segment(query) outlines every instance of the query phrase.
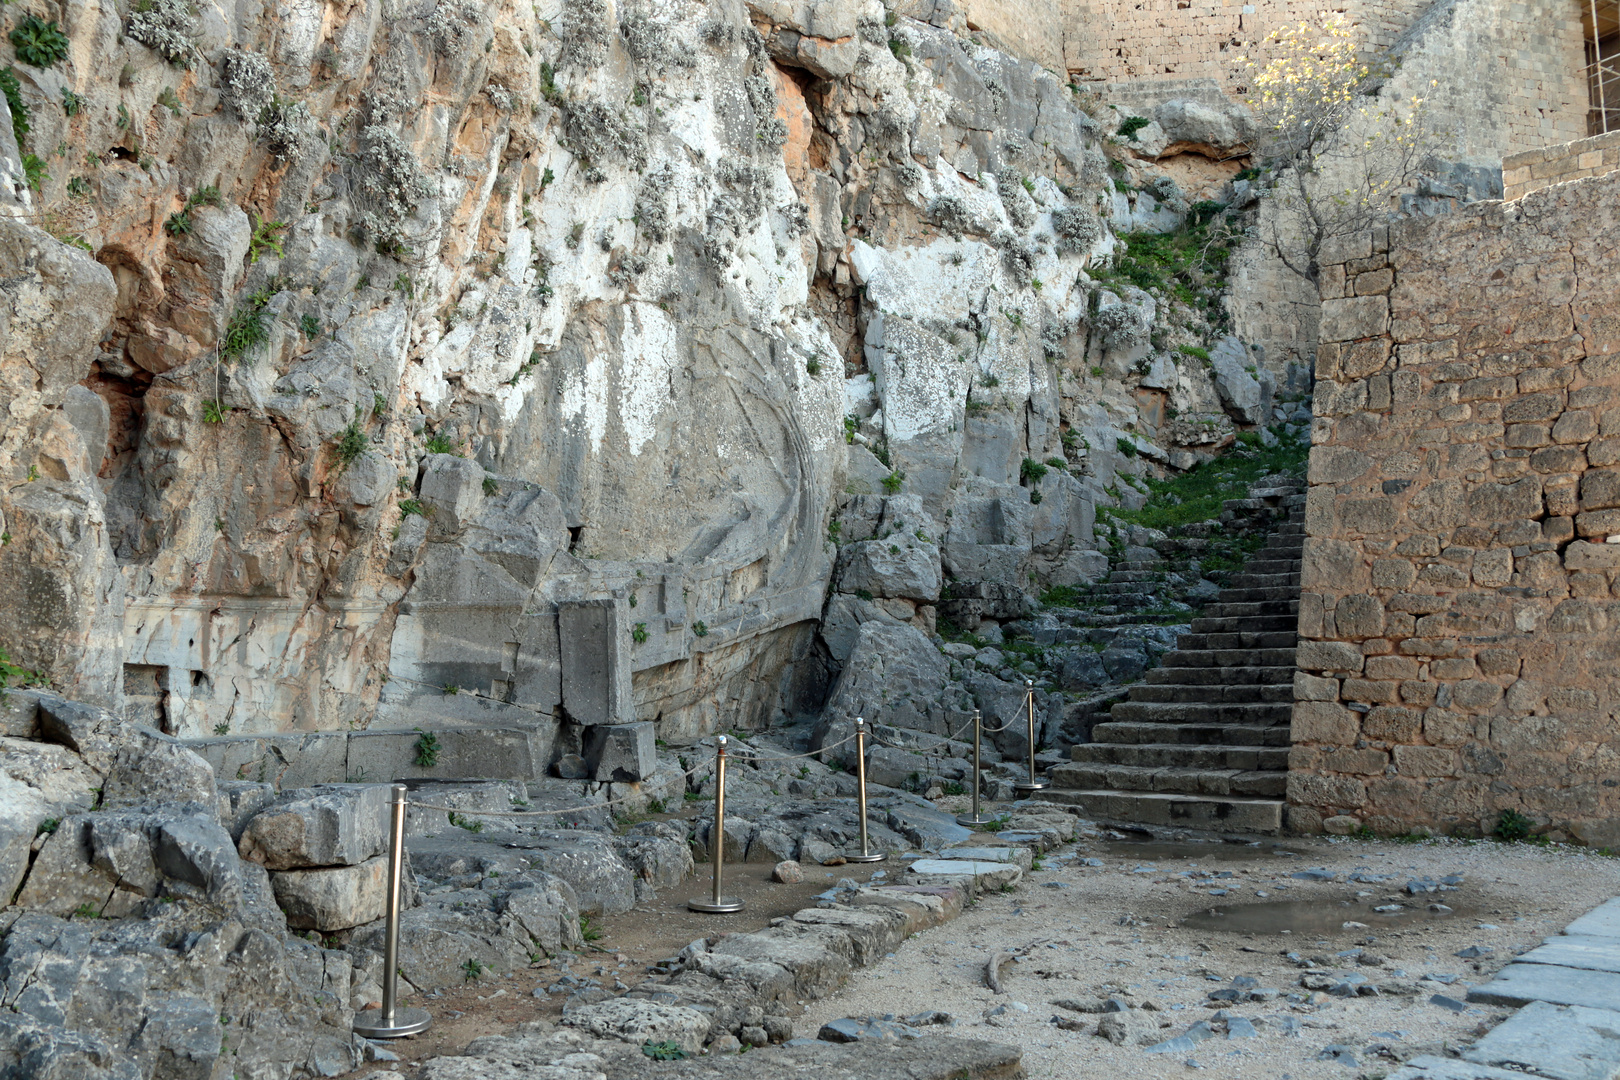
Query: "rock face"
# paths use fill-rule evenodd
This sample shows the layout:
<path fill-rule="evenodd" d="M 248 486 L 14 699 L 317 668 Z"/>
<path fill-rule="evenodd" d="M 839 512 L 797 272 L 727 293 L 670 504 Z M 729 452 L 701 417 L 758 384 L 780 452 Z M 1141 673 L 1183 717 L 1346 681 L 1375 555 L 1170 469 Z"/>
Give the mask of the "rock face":
<path fill-rule="evenodd" d="M 866 622 L 935 629 L 947 577 L 952 596 L 1015 607 L 1031 583 L 1096 572 L 1093 509 L 1149 459 L 1116 449 L 1128 430 L 1163 458 L 1164 406 L 1222 408 L 1212 379 L 1171 352 L 1186 313 L 1131 285 L 1103 287 L 1088 274 L 1129 228 L 1172 220 L 1144 202 L 1116 211 L 1098 126 L 1047 70 L 968 39 L 966 19 L 940 6 L 889 11 L 874 0 L 647 13 L 596 3 L 515 8 L 448 0 L 381 21 L 373 8 L 226 21 L 136 11 L 122 25 L 91 23 L 69 22 L 70 56 L 45 70 L 19 65 L 20 102 L 32 120 L 19 149 L 98 165 L 54 170 L 37 193 L 15 195 L 96 257 L 16 219 L 0 221 L 0 270 L 10 287 L 0 351 L 2 573 L 25 586 L 0 597 L 0 632 L 14 661 L 71 694 L 183 738 L 351 734 L 348 758 L 293 782 L 307 784 L 423 768 L 406 751 L 361 763 L 359 735 L 495 726 L 530 731 L 528 776 L 578 748 L 582 727 L 652 721 L 674 742 L 815 710 Z M 1184 139 L 1224 138 L 1234 119 L 1186 109 L 1162 122 Z M 232 765 L 233 779 L 273 782 L 269 752 Z"/>

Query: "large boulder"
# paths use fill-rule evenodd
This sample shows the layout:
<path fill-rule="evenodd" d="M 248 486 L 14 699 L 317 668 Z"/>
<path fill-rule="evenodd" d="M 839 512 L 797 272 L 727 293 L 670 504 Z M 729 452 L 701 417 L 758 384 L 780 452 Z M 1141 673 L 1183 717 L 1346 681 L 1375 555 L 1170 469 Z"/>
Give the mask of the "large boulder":
<path fill-rule="evenodd" d="M 380 855 L 356 865 L 314 869 L 277 871 L 270 875 L 271 884 L 277 901 L 292 928 L 328 932 L 353 928 L 384 917 L 387 909 L 389 857 Z M 415 879 L 407 864 L 402 875 L 402 907 L 413 906 L 415 899 Z"/>
<path fill-rule="evenodd" d="M 1219 340 L 1211 350 L 1211 362 L 1215 384 L 1223 405 L 1231 416 L 1240 423 L 1254 425 L 1263 423 L 1269 415 L 1274 384 L 1269 372 L 1259 366 L 1239 339 L 1229 335 Z"/>
<path fill-rule="evenodd" d="M 858 639 L 832 690 L 826 709 L 813 737 L 812 746 L 819 749 L 846 737 L 856 717 L 864 717 L 868 722 L 950 736 L 972 714 L 959 689 L 950 679 L 950 662 L 930 639 L 913 626 L 872 622 L 861 625 Z M 846 747 L 839 750 L 839 758 L 853 752 Z"/>
<path fill-rule="evenodd" d="M 214 769 L 199 755 L 171 737 L 97 706 L 38 691 L 26 695 L 36 711 L 36 729 L 40 739 L 67 747 L 104 778 L 101 805 L 108 807 L 143 804 L 148 801 L 212 803 L 216 797 Z"/>
<path fill-rule="evenodd" d="M 919 541 L 914 534 L 898 534 L 891 537 L 845 545 L 840 551 L 836 579 L 838 592 L 877 597 L 907 599 L 930 604 L 938 599 L 941 584 L 940 551 L 936 543 Z"/>

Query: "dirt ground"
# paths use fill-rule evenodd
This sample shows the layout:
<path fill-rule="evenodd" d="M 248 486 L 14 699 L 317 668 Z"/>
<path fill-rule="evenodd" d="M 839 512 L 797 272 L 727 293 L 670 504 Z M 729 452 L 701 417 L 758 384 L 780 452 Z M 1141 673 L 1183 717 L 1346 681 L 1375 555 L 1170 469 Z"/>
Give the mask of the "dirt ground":
<path fill-rule="evenodd" d="M 1459 1000 L 1508 960 L 1620 891 L 1620 861 L 1573 849 L 1438 840 L 1424 843 L 1287 838 L 1250 844 L 1093 839 L 1060 848 L 1010 893 L 988 894 L 952 923 L 915 936 L 885 963 L 856 973 L 839 994 L 806 1005 L 795 1035 L 814 1038 L 822 1023 L 842 1016 L 904 1016 L 937 1008 L 954 1016 L 954 1034 L 1020 1044 L 1030 1078 L 1179 1076 L 1193 1068 L 1245 1080 L 1343 1080 L 1384 1075 L 1401 1059 L 1467 1042 L 1502 1019 L 1509 1010 L 1470 1005 L 1460 1013 L 1429 1002 L 1436 993 Z M 774 884 L 767 864 L 727 865 L 724 892 L 746 901 L 744 912 L 722 916 L 693 914 L 685 902 L 710 892 L 709 866 L 653 902 L 592 922 L 601 935 L 578 954 L 508 975 L 490 975 L 423 1002 L 435 1019 L 429 1032 L 390 1044 L 402 1063 L 376 1062 L 351 1075 L 414 1065 L 526 1020 L 559 1017 L 565 993 L 533 995 L 565 973 L 634 987 L 652 965 L 702 935 L 756 930 L 805 906 L 841 878 L 893 877 L 903 862 L 807 868 L 801 885 Z M 1136 1005 L 1152 1004 L 1166 1040 L 1216 1013 L 1206 994 L 1245 974 L 1282 993 L 1273 1003 L 1223 1006 L 1238 1017 L 1297 1017 L 1300 1030 L 1292 1036 L 1262 1024 L 1255 1039 L 1208 1039 L 1190 1053 L 1149 1055 L 1139 1046 L 1116 1046 L 1094 1035 L 1099 1017 L 1054 1007 L 1052 1000 L 1119 995 Z M 1416 985 L 1418 993 L 1290 1004 L 1288 994 L 1306 994 L 1289 951 L 1380 983 Z M 1004 994 L 994 994 L 983 984 L 985 962 L 997 950 L 1020 958 L 1003 969 Z M 1458 887 L 1413 897 L 1402 890 L 1409 879 L 1461 874 Z M 1316 1059 L 1329 1044 L 1352 1047 L 1358 1065 Z M 1310 869 L 1335 871 L 1340 882 L 1315 882 L 1291 876 Z M 1355 948 L 1383 960 L 1376 966 L 1336 955 Z M 1454 955 L 1471 946 L 1490 946 L 1491 956 L 1470 960 Z M 1053 1017 L 1084 1022 L 1083 1031 L 1060 1030 Z M 1385 882 L 1345 882 L 1356 871 Z M 1004 1014 L 987 1020 L 984 1013 L 1004 1004 Z M 954 797 L 938 805 L 956 812 Z"/>
<path fill-rule="evenodd" d="M 1441 841 L 1405 845 L 1385 841 L 1293 839 L 1262 844 L 1089 842 L 1053 853 L 1011 893 L 987 895 L 957 921 L 913 937 L 887 962 L 856 974 L 838 995 L 810 1003 L 795 1032 L 813 1038 L 821 1023 L 838 1017 L 947 1011 L 958 1021 L 953 1034 L 1020 1044 L 1030 1078 L 1160 1077 L 1207 1069 L 1209 1076 L 1301 1080 L 1382 1076 L 1407 1057 L 1471 1041 L 1510 1011 L 1471 1005 L 1460 1013 L 1429 1001 L 1436 993 L 1459 1000 L 1513 957 L 1620 891 L 1620 862 L 1574 849 Z M 1136 1046 L 1115 1046 L 1095 1034 L 1098 1017 L 1055 1007 L 1052 1000 L 1124 994 L 1136 1005 L 1152 1004 L 1166 1040 L 1225 1006 L 1233 1016 L 1298 1018 L 1297 1036 L 1260 1024 L 1257 1038 L 1206 1040 L 1190 1052 L 1156 1055 Z M 1306 994 L 1289 952 L 1326 959 L 1332 972 L 1356 972 L 1377 983 L 1416 985 L 1418 994 L 1330 999 L 1322 1004 L 1289 1004 L 1287 994 Z M 1205 998 L 1236 976 L 1249 976 L 1283 994 L 1267 1004 L 1217 1005 Z M 984 984 L 985 961 L 998 949 L 1021 957 L 1003 969 L 1004 994 L 993 994 Z M 1413 897 L 1402 891 L 1409 879 L 1461 875 L 1457 888 Z M 1350 1047 L 1357 1064 L 1317 1059 L 1330 1044 Z M 1313 882 L 1291 876 L 1317 867 L 1339 873 L 1339 882 Z M 1455 954 L 1474 946 L 1490 946 L 1491 956 L 1470 960 Z M 1087 1022 L 1083 1031 L 1060 1030 L 1054 1016 Z M 1355 949 L 1381 960 L 1376 966 L 1337 954 Z M 1357 872 L 1388 881 L 1346 883 L 1343 876 Z M 986 1011 L 1015 1002 L 1003 1015 L 986 1020 Z M 1103 861 L 1101 868 L 1079 865 L 1085 856 Z M 1205 871 L 1231 877 L 1187 878 Z M 1431 902 L 1453 910 L 1430 913 Z M 1402 903 L 1399 913 L 1376 910 Z"/>
<path fill-rule="evenodd" d="M 564 972 L 599 980 L 605 989 L 613 989 L 616 979 L 631 988 L 647 976 L 647 967 L 676 953 L 694 939 L 724 932 L 749 932 L 768 926 L 771 920 L 814 905 L 816 895 L 832 887 L 843 877 L 865 884 L 879 874 L 894 875 L 897 865 L 879 864 L 805 867 L 806 881 L 793 885 L 772 882 L 770 864 L 727 864 L 722 880 L 723 893 L 744 900 L 745 910 L 731 915 L 704 915 L 688 910 L 687 900 L 711 895 L 711 870 L 705 862 L 685 884 L 625 913 L 592 920 L 592 930 L 601 934 L 575 956 L 507 975 L 490 974 L 436 997 L 408 1002 L 425 1006 L 433 1016 L 433 1026 L 421 1035 L 393 1041 L 389 1046 L 409 1066 L 438 1055 L 458 1053 L 472 1040 L 532 1019 L 558 1019 L 567 992 L 534 996 L 535 988 L 552 986 Z M 398 1064 L 377 1061 L 349 1075 L 357 1078 Z"/>

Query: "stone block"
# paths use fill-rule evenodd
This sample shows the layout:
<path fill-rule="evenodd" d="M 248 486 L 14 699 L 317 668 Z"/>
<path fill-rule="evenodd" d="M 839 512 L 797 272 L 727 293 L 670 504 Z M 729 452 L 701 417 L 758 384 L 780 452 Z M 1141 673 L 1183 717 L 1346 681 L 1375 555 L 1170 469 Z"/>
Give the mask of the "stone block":
<path fill-rule="evenodd" d="M 1611 1080 L 1620 1057 L 1620 1012 L 1576 1006 L 1561 1006 L 1537 1000 L 1523 1008 L 1462 1053 L 1465 1061 L 1516 1071 L 1526 1071 L 1551 1080 Z"/>
<path fill-rule="evenodd" d="M 1398 771 L 1404 775 L 1416 777 L 1435 777 L 1456 775 L 1457 767 L 1457 756 L 1454 750 L 1437 747 L 1411 746 L 1396 746 L 1393 751 L 1394 762 Z"/>
<path fill-rule="evenodd" d="M 584 757 L 593 779 L 599 782 L 634 782 L 649 778 L 656 766 L 654 724 L 649 721 L 624 724 L 600 724 L 587 729 L 584 738 Z"/>
<path fill-rule="evenodd" d="M 428 511 L 430 536 L 445 537 L 461 534 L 470 525 L 484 504 L 483 483 L 485 473 L 483 467 L 473 460 L 449 454 L 432 454 L 425 459 L 420 487 L 420 500 Z"/>
<path fill-rule="evenodd" d="M 1329 745 L 1346 745 L 1354 742 L 1359 734 L 1360 724 L 1358 715 L 1335 703 L 1327 702 L 1305 701 L 1296 703 L 1293 712 L 1291 738 L 1295 743 L 1319 743 Z"/>
<path fill-rule="evenodd" d="M 287 917 L 288 926 L 294 929 L 330 932 L 360 926 L 383 917 L 387 911 L 388 855 L 380 855 L 355 865 L 329 868 L 277 871 L 270 874 L 271 885 L 277 902 Z M 414 881 L 414 875 L 406 874 L 405 880 Z"/>
<path fill-rule="evenodd" d="M 626 603 L 616 599 L 593 600 L 562 602 L 558 604 L 558 630 L 561 649 L 562 689 L 562 708 L 570 720 L 580 725 L 617 724 L 634 720 L 634 709 L 631 693 L 631 661 Z"/>
<path fill-rule="evenodd" d="M 569 1010 L 562 1020 L 563 1025 L 580 1028 L 599 1038 L 620 1040 L 639 1047 L 649 1043 L 673 1043 L 688 1055 L 695 1055 L 701 1050 L 710 1027 L 710 1017 L 703 1012 L 681 1006 L 619 998 Z"/>
<path fill-rule="evenodd" d="M 280 800 L 251 817 L 244 829 L 237 847 L 242 857 L 272 870 L 357 865 L 387 850 L 389 787 L 379 784 L 340 784 L 285 792 Z"/>
<path fill-rule="evenodd" d="M 932 603 L 940 597 L 940 550 L 935 544 L 922 542 L 912 535 L 886 540 L 872 540 L 846 545 L 840 550 L 837 574 L 837 591 L 849 594 L 868 593 L 876 597 L 901 598 Z"/>
<path fill-rule="evenodd" d="M 1311 671 L 1342 672 L 1361 672 L 1365 658 L 1360 648 L 1349 643 L 1332 641 L 1301 641 L 1296 651 L 1296 661 L 1300 669 Z"/>
<path fill-rule="evenodd" d="M 1384 335 L 1389 330 L 1389 308 L 1387 300 L 1383 296 L 1373 295 L 1323 301 L 1320 325 L 1321 340 L 1343 342 L 1366 338 L 1375 338 Z"/>
<path fill-rule="evenodd" d="M 527 780 L 542 777 L 551 758 L 556 737 L 556 724 L 544 720 L 532 726 L 443 727 L 400 729 L 375 729 L 348 733 L 347 753 L 338 776 L 379 783 L 422 777 L 479 777 L 503 780 Z M 437 760 L 432 766 L 418 765 L 418 742 L 426 732 L 437 741 Z M 320 779 L 330 781 L 338 778 L 327 776 Z"/>
<path fill-rule="evenodd" d="M 1339 683 L 1337 679 L 1319 677 L 1300 671 L 1294 675 L 1294 695 L 1296 701 L 1337 701 L 1339 696 Z"/>

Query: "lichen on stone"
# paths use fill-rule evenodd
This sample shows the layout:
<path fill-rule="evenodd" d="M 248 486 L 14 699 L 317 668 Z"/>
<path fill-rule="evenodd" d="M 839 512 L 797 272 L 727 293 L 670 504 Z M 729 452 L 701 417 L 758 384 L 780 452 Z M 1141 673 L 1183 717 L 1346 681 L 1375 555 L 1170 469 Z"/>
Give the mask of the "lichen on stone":
<path fill-rule="evenodd" d="M 593 98 L 570 102 L 564 109 L 562 143 L 575 157 L 594 165 L 604 161 L 622 160 L 638 172 L 646 168 L 648 157 L 647 132 L 627 116 L 623 109 Z"/>
<path fill-rule="evenodd" d="M 1126 304 L 1116 304 L 1101 309 L 1091 316 L 1090 321 L 1093 332 L 1097 334 L 1104 348 L 1110 350 L 1134 348 L 1149 341 L 1150 329 L 1145 318 L 1137 308 Z"/>
<path fill-rule="evenodd" d="M 185 0 L 140 0 L 131 12 L 126 27 L 127 36 L 159 53 L 170 63 L 181 68 L 189 68 L 196 54 L 195 38 L 198 29 L 193 7 Z"/>
<path fill-rule="evenodd" d="M 373 204 L 364 216 L 363 227 L 379 244 L 386 245 L 399 243 L 403 225 L 421 201 L 432 194 L 432 189 L 414 153 L 397 133 L 380 125 L 370 125 L 362 131 L 360 150 L 354 160 L 356 189 Z"/>
<path fill-rule="evenodd" d="M 564 62 L 592 68 L 605 62 L 610 38 L 607 4 L 603 0 L 568 0 L 560 21 L 563 46 L 560 58 Z"/>
<path fill-rule="evenodd" d="M 1081 206 L 1071 206 L 1057 209 L 1052 214 L 1052 226 L 1057 239 L 1056 247 L 1059 253 L 1084 253 L 1090 250 L 1102 236 L 1103 228 L 1097 216 L 1088 209 Z"/>
<path fill-rule="evenodd" d="M 427 20 L 425 27 L 426 33 L 432 38 L 436 51 L 447 57 L 455 57 L 481 37 L 477 32 L 483 19 L 483 8 L 476 0 L 440 0 Z"/>

